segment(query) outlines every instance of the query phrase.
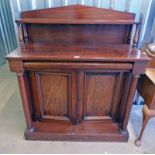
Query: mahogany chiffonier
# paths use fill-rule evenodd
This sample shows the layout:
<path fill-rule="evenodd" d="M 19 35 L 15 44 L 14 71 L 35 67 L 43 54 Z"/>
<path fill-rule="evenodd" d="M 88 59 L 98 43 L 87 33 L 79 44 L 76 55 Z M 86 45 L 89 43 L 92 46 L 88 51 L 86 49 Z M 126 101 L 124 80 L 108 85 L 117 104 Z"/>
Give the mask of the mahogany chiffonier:
<path fill-rule="evenodd" d="M 20 47 L 7 56 L 11 71 L 16 72 L 17 74 L 27 126 L 25 133 L 25 138 L 31 140 L 63 140 L 86 141 L 128 141 L 128 135 L 127 126 L 137 83 L 139 76 L 144 73 L 149 59 L 140 51 L 135 48 L 138 38 L 138 32 L 140 23 L 135 21 L 135 15 L 130 13 L 79 5 L 68 6 L 46 9 L 21 12 L 21 19 L 16 20 L 18 28 Z M 134 30 L 134 26 L 136 30 L 134 34 Z"/>

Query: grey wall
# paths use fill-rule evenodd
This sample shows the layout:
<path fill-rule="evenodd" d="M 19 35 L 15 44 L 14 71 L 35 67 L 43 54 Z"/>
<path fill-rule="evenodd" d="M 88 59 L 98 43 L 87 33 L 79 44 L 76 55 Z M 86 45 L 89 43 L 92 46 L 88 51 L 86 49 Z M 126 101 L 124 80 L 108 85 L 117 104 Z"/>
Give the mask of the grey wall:
<path fill-rule="evenodd" d="M 150 12 L 148 14 L 148 18 L 146 26 L 146 28 L 143 41 L 145 42 L 143 43 L 147 43 L 155 41 L 155 0 L 152 0 L 152 2 L 150 8 Z"/>
<path fill-rule="evenodd" d="M 11 9 L 10 5 L 9 0 L 0 0 L 0 64 L 3 64 L 5 61 L 5 55 L 17 47 L 17 41 L 15 33 L 14 25 L 12 15 Z"/>
<path fill-rule="evenodd" d="M 146 8 L 147 6 L 147 1 L 150 1 L 148 0 L 10 0 L 10 3 L 11 1 L 15 16 L 17 19 L 19 16 L 19 12 L 21 11 L 25 11 L 35 9 L 47 8 L 54 7 L 62 6 L 66 5 L 79 4 L 83 4 L 91 6 L 94 6 L 102 8 L 111 8 L 117 10 L 124 11 L 128 11 L 136 13 L 137 19 L 138 19 L 141 12 L 143 11 L 142 8 L 143 3 L 145 3 Z"/>
<path fill-rule="evenodd" d="M 155 1 L 155 0 L 10 0 L 13 10 L 14 18 L 19 18 L 20 16 L 20 12 L 23 11 L 31 10 L 36 9 L 48 8 L 61 6 L 68 5 L 77 4 L 81 4 L 103 8 L 109 8 L 121 11 L 125 11 L 132 12 L 136 14 L 136 20 L 141 20 L 143 21 L 141 34 L 140 41 L 140 46 L 142 42 L 142 41 L 148 39 L 145 32 L 148 16 L 146 16 L 148 12 L 151 5 L 150 5 L 152 1 Z M 148 32 L 147 34 L 149 35 Z"/>

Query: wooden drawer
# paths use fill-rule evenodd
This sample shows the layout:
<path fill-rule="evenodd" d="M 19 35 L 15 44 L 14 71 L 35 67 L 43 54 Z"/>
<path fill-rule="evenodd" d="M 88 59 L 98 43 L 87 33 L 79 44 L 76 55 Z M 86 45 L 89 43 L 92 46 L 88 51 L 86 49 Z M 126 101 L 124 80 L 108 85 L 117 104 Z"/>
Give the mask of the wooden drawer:
<path fill-rule="evenodd" d="M 132 63 L 92 63 L 76 62 L 24 62 L 23 65 L 26 69 L 30 70 L 43 69 L 56 69 L 54 68 L 59 69 L 57 68 L 62 69 L 82 69 L 80 70 L 87 69 L 104 69 L 108 70 L 106 69 L 124 70 L 131 70 L 133 67 Z"/>

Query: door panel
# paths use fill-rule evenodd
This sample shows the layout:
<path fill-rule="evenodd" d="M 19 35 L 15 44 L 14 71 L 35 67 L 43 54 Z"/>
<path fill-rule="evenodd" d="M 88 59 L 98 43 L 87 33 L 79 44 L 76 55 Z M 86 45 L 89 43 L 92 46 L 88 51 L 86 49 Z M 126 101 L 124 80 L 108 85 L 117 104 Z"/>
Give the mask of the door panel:
<path fill-rule="evenodd" d="M 74 103 L 72 101 L 72 91 L 72 82 L 73 80 L 71 71 L 70 73 L 59 72 L 55 72 L 49 71 L 51 72 L 35 72 L 35 80 L 37 87 L 38 99 L 39 103 L 35 102 L 35 107 L 38 107 L 38 105 L 40 110 L 37 115 L 37 116 L 40 115 L 41 119 L 63 120 L 70 121 L 72 120 L 72 108 Z"/>
<path fill-rule="evenodd" d="M 69 93 L 69 85 L 70 75 L 64 74 L 56 74 L 52 73 L 54 74 L 40 74 L 39 76 L 40 86 L 42 94 L 42 104 L 43 116 L 44 118 L 65 117 L 63 116 L 68 117 L 68 114 L 70 114 L 69 96 L 68 91 Z"/>
<path fill-rule="evenodd" d="M 121 79 L 120 76 L 123 76 L 118 73 L 96 73 L 91 72 L 85 74 L 85 87 L 84 106 L 84 120 L 103 119 L 112 119 L 113 113 L 116 113 L 117 108 L 115 107 L 118 107 L 120 97 L 118 93 L 119 92 L 121 91 L 121 88 L 119 83 L 121 82 L 120 79 Z M 122 86 L 123 82 L 123 80 L 121 84 Z M 117 93 L 117 97 L 116 95 Z"/>

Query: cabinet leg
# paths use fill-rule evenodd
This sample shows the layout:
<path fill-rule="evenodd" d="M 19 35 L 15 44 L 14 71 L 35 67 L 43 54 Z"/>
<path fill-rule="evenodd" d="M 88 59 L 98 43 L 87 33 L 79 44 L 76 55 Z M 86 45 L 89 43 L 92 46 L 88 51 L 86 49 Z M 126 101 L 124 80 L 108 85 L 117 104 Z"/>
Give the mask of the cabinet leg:
<path fill-rule="evenodd" d="M 141 146 L 141 140 L 146 126 L 148 121 L 153 117 L 155 117 L 155 111 L 153 110 L 149 110 L 147 106 L 148 105 L 144 105 L 142 110 L 143 114 L 143 122 L 141 131 L 138 137 L 135 141 L 135 145 L 137 146 Z"/>

